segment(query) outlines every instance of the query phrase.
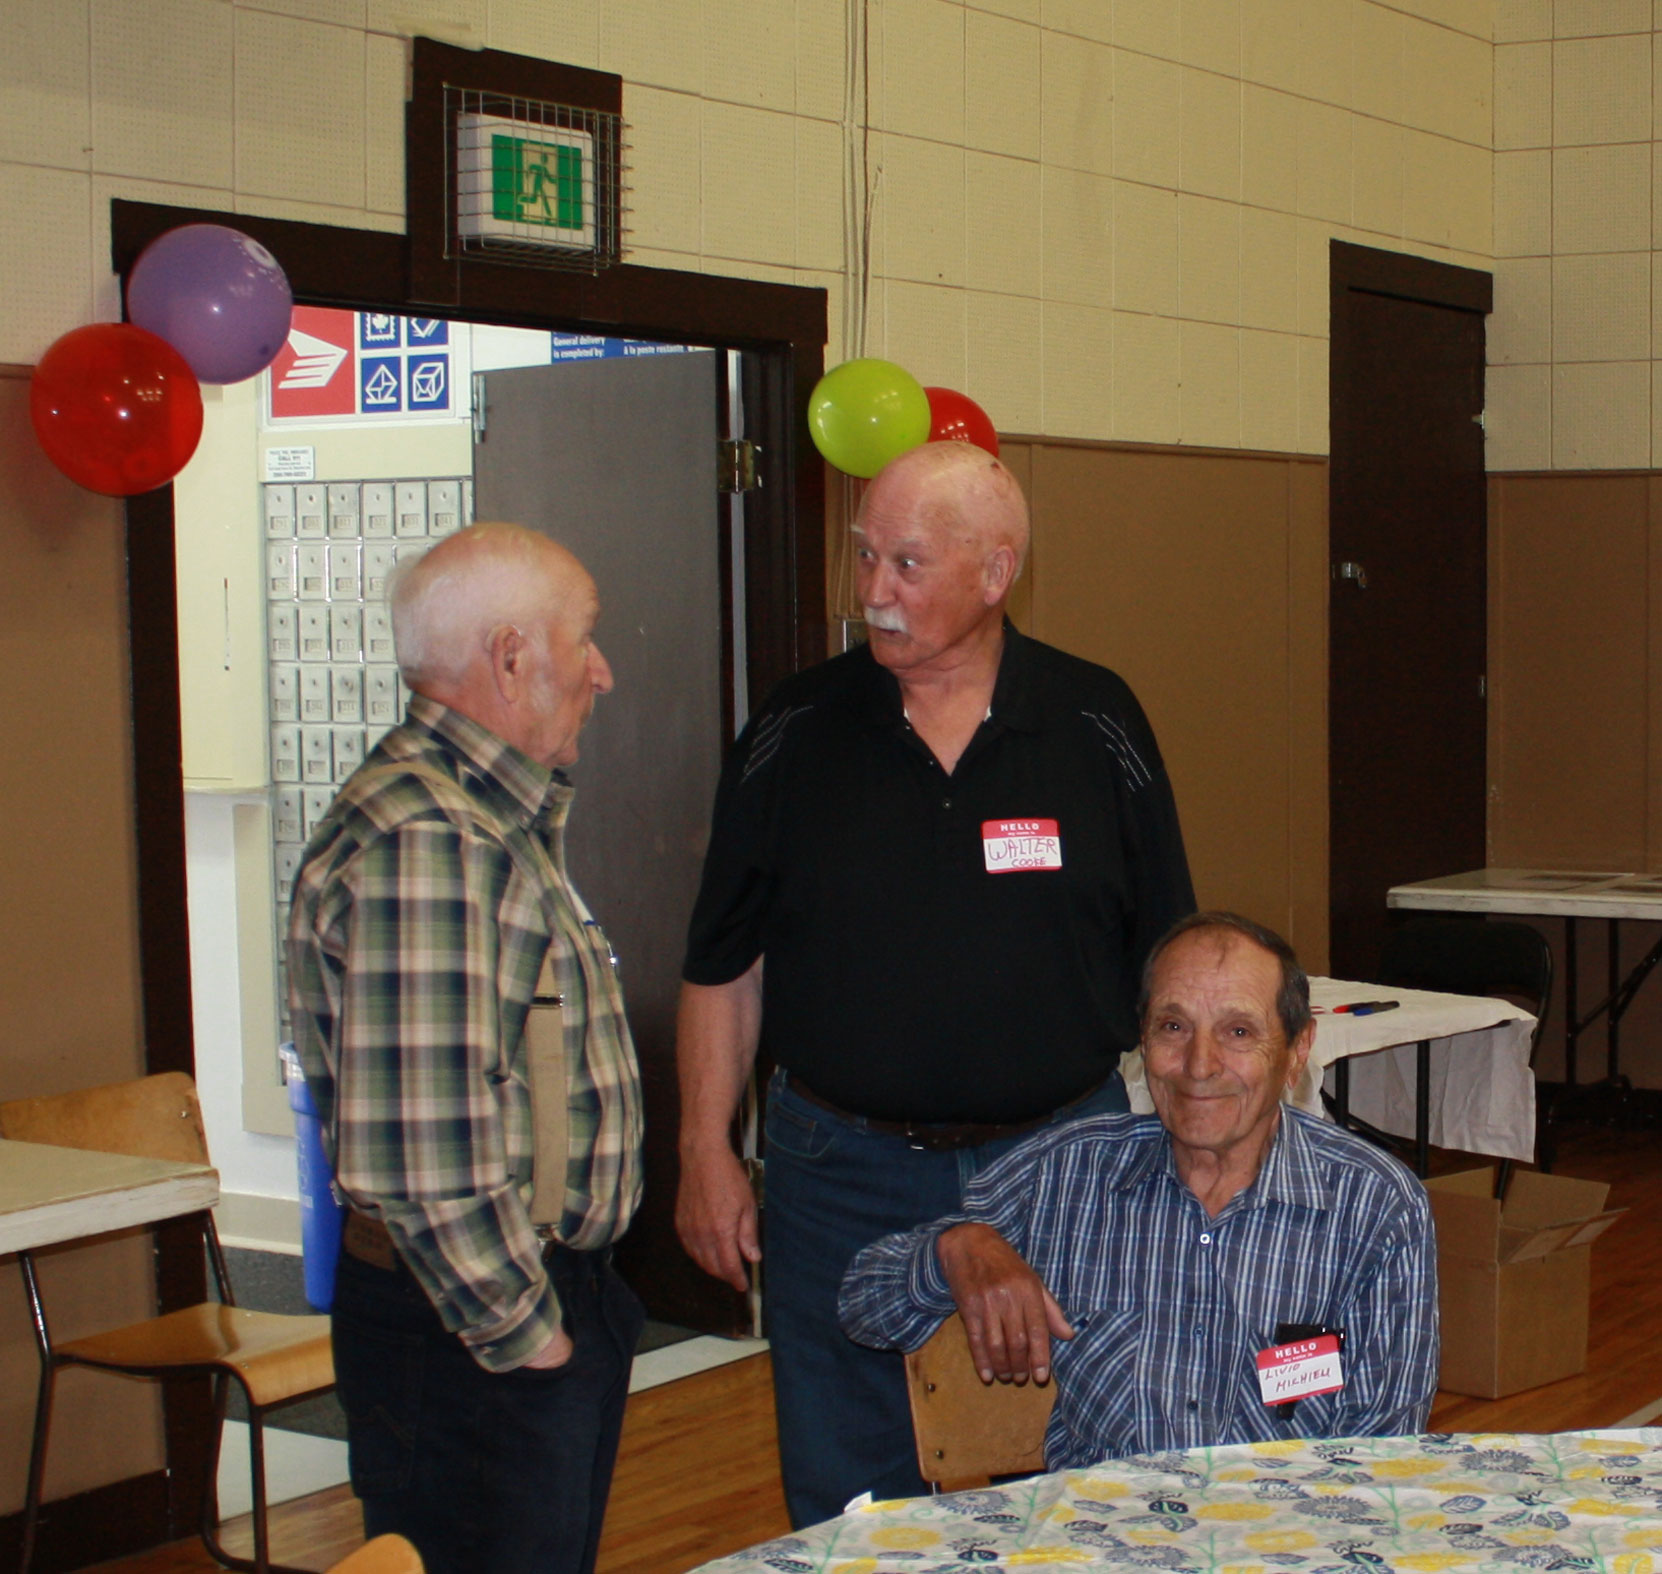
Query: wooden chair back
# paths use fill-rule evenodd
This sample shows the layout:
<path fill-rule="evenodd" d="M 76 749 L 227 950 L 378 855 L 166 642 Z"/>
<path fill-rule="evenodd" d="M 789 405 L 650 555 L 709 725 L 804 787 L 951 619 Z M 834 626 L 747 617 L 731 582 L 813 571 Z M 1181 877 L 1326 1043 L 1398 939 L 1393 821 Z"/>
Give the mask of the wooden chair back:
<path fill-rule="evenodd" d="M 948 1490 L 986 1483 L 991 1477 L 1035 1473 L 1045 1469 L 1044 1440 L 1055 1397 L 1055 1380 L 1042 1384 L 983 1384 L 975 1368 L 962 1318 L 954 1312 L 922 1347 L 904 1357 L 920 1472 L 933 1486 Z"/>
<path fill-rule="evenodd" d="M 205 1164 L 209 1162 L 204 1126 L 193 1080 L 184 1072 L 168 1072 L 125 1082 L 44 1097 L 18 1099 L 0 1104 L 0 1138 L 177 1162 Z"/>

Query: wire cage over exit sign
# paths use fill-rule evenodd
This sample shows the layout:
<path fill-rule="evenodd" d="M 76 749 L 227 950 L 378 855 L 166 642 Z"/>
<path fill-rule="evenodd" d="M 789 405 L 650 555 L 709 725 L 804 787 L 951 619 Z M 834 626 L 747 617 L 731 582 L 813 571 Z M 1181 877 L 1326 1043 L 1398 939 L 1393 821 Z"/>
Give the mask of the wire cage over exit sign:
<path fill-rule="evenodd" d="M 446 162 L 453 182 L 451 204 L 455 246 L 461 253 L 485 253 L 531 265 L 596 272 L 620 260 L 622 228 L 622 118 L 614 113 L 446 86 L 446 119 L 453 129 L 453 158 Z"/>

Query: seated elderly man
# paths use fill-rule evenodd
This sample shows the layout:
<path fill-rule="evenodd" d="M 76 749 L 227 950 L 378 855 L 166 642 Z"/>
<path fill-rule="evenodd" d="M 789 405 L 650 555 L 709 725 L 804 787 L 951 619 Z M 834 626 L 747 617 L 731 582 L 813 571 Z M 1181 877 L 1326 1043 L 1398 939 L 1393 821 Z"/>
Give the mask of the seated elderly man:
<path fill-rule="evenodd" d="M 1306 977 L 1286 941 L 1245 918 L 1215 911 L 1183 919 L 1152 952 L 1144 977 L 1143 1050 L 1157 1116 L 1102 1115 L 1049 1129 L 982 1172 L 966 1188 L 962 1213 L 875 1242 L 854 1258 L 841 1286 L 842 1327 L 860 1344 L 915 1350 L 957 1306 L 983 1381 L 1057 1378 L 1057 1398 L 1046 1440 L 1047 1466 L 1057 1470 L 1133 1453 L 1300 1436 L 1396 1435 L 1423 1430 L 1437 1381 L 1438 1347 L 1434 1236 L 1425 1192 L 1403 1165 L 1354 1136 L 1280 1103 L 1305 1064 L 1314 1035 Z"/>

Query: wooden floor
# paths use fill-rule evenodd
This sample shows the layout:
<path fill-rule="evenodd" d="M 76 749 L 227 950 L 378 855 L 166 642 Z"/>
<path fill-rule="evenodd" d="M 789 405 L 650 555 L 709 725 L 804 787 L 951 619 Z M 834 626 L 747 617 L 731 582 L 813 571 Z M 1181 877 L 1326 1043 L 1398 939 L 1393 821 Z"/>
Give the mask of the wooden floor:
<path fill-rule="evenodd" d="M 772 1427 L 772 1384 L 765 1355 L 638 1394 L 631 1398 L 599 1566 L 601 1574 L 674 1574 L 787 1529 Z M 1594 1249 L 1590 1360 L 1586 1374 L 1495 1402 L 1439 1394 L 1431 1424 L 1441 1431 L 1550 1431 L 1610 1426 L 1662 1396 L 1662 1138 L 1655 1132 L 1619 1133 L 1591 1130 L 1566 1134 L 1556 1172 L 1612 1183 L 1611 1204 L 1632 1210 Z M 272 1510 L 273 1552 L 277 1561 L 324 1570 L 362 1541 L 358 1505 L 344 1486 Z M 204 1574 L 215 1567 L 194 1539 L 102 1566 L 105 1574 Z M 247 1545 L 246 1525 L 232 1524 L 225 1539 L 233 1549 Z M 1439 1154 L 1438 1169 L 1469 1168 L 1472 1160 Z"/>

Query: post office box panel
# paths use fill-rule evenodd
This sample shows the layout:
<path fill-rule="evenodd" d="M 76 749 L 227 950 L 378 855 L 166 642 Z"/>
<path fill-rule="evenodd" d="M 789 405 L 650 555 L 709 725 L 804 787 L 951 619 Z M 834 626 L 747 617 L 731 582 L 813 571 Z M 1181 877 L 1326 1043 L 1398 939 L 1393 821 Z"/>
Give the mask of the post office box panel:
<path fill-rule="evenodd" d="M 364 652 L 367 660 L 373 662 L 389 662 L 395 660 L 395 648 L 390 610 L 384 605 L 372 605 L 364 608 Z"/>
<path fill-rule="evenodd" d="M 266 588 L 268 599 L 292 599 L 295 593 L 295 545 L 287 541 L 273 541 L 266 544 Z"/>
<path fill-rule="evenodd" d="M 295 661 L 298 654 L 298 609 L 291 604 L 274 603 L 267 606 L 268 656 L 272 662 Z"/>
<path fill-rule="evenodd" d="M 275 865 L 275 881 L 278 900 L 284 902 L 292 901 L 295 880 L 299 870 L 303 848 L 297 845 L 280 845 L 276 848 Z"/>
<path fill-rule="evenodd" d="M 345 782 L 362 763 L 364 755 L 364 735 L 362 727 L 338 727 L 334 727 L 334 778 L 337 784 Z"/>
<path fill-rule="evenodd" d="M 366 599 L 383 599 L 386 592 L 386 578 L 397 560 L 396 544 L 389 542 L 365 542 L 363 554 L 363 594 Z"/>
<path fill-rule="evenodd" d="M 312 726 L 302 725 L 301 730 L 302 779 L 309 784 L 333 782 L 332 732 L 328 725 Z"/>
<path fill-rule="evenodd" d="M 300 753 L 301 747 L 299 726 L 292 724 L 273 726 L 271 730 L 271 768 L 273 781 L 279 783 L 298 782 L 301 778 Z"/>
<path fill-rule="evenodd" d="M 273 833 L 278 842 L 302 842 L 305 838 L 304 818 L 301 791 L 298 787 L 282 787 L 274 790 L 272 797 Z"/>
<path fill-rule="evenodd" d="M 365 668 L 364 692 L 365 718 L 371 725 L 394 726 L 401 718 L 399 699 L 399 682 L 397 669 L 393 667 L 370 665 Z"/>
<path fill-rule="evenodd" d="M 330 609 L 326 606 L 303 606 L 298 609 L 299 637 L 299 652 L 302 662 L 320 662 L 329 660 L 330 646 Z"/>
<path fill-rule="evenodd" d="M 333 787 L 308 787 L 303 788 L 302 797 L 305 836 L 309 840 L 330 809 L 334 798 Z"/>
<path fill-rule="evenodd" d="M 300 720 L 304 723 L 328 723 L 331 719 L 329 669 L 320 664 L 302 667 L 300 671 Z"/>
<path fill-rule="evenodd" d="M 395 498 L 396 534 L 400 537 L 424 537 L 428 531 L 427 502 L 427 487 L 424 481 L 395 483 Z"/>
<path fill-rule="evenodd" d="M 327 487 L 328 533 L 332 539 L 356 538 L 360 533 L 359 487 L 357 483 L 332 483 Z"/>
<path fill-rule="evenodd" d="M 455 532 L 460 526 L 460 483 L 455 480 L 435 481 L 428 482 L 428 504 L 429 532 L 434 537 L 441 537 Z"/>
<path fill-rule="evenodd" d="M 362 656 L 362 637 L 363 615 L 362 608 L 356 605 L 332 605 L 330 610 L 331 650 L 333 660 L 355 662 Z"/>
<path fill-rule="evenodd" d="M 356 540 L 330 542 L 328 548 L 329 580 L 329 593 L 332 600 L 357 601 L 361 595 L 360 560 L 361 548 Z"/>
<path fill-rule="evenodd" d="M 327 532 L 327 502 L 326 489 L 321 485 L 296 486 L 295 493 L 296 499 L 297 533 L 301 538 L 323 538 Z"/>
<path fill-rule="evenodd" d="M 367 538 L 385 538 L 393 536 L 394 488 L 392 482 L 365 482 L 362 488 L 362 534 Z"/>
<path fill-rule="evenodd" d="M 263 491 L 263 508 L 266 536 L 273 538 L 289 538 L 294 536 L 296 531 L 295 512 L 295 489 L 292 485 L 266 484 Z"/>
<path fill-rule="evenodd" d="M 331 670 L 332 721 L 337 724 L 356 724 L 361 726 L 364 720 L 363 701 L 363 668 L 356 665 L 336 665 Z"/>
<path fill-rule="evenodd" d="M 275 663 L 270 668 L 269 694 L 270 698 L 270 719 L 274 722 L 291 722 L 299 720 L 299 667 L 288 663 Z"/>
<path fill-rule="evenodd" d="M 301 541 L 295 549 L 296 569 L 296 593 L 300 601 L 325 601 L 328 595 L 327 547 L 323 542 Z"/>

